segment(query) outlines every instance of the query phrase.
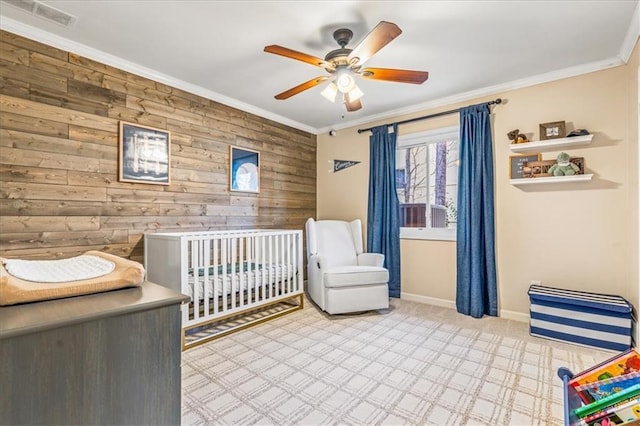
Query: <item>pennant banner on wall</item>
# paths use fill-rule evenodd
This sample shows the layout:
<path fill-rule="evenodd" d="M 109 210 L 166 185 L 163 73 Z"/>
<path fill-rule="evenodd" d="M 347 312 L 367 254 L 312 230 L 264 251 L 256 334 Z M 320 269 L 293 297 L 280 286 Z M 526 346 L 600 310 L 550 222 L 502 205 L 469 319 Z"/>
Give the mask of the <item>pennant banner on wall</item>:
<path fill-rule="evenodd" d="M 360 163 L 360 161 L 339 160 L 334 159 L 333 162 L 333 171 L 336 172 L 340 171 Z"/>

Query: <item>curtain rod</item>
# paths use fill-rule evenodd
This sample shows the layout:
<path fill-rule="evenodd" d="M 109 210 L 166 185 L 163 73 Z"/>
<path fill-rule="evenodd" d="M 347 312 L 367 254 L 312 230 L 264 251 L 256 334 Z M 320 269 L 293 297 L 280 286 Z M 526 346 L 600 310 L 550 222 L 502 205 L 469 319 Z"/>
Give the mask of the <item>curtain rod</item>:
<path fill-rule="evenodd" d="M 446 111 L 424 116 L 406 120 L 395 123 L 387 124 L 388 125 L 397 125 L 404 124 L 416 121 L 433 118 L 445 115 L 447 115 L 459 112 L 461 108 L 452 110 Z M 503 103 L 501 97 L 496 99 L 485 103 L 488 105 L 497 104 Z M 373 126 L 372 128 L 358 129 L 357 132 L 360 133 L 367 131 L 373 130 Z"/>

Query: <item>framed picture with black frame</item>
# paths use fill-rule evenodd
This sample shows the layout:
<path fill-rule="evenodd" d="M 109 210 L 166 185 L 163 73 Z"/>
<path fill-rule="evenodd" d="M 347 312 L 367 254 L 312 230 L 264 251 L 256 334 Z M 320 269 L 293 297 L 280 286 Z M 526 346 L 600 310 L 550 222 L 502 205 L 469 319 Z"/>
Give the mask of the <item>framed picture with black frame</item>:
<path fill-rule="evenodd" d="M 260 189 L 260 152 L 234 146 L 230 146 L 230 191 L 246 192 L 259 193 Z"/>
<path fill-rule="evenodd" d="M 163 130 L 132 123 L 119 122 L 119 181 L 123 182 L 165 185 L 170 185 L 170 131 Z"/>

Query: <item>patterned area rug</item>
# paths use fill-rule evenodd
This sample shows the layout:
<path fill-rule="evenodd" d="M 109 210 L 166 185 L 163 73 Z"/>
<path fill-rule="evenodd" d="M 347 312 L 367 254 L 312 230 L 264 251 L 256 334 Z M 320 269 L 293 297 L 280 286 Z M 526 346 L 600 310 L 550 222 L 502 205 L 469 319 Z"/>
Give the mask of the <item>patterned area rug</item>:
<path fill-rule="evenodd" d="M 563 392 L 557 369 L 564 366 L 578 372 L 611 357 L 613 353 L 529 337 L 528 324 L 490 317 L 475 319 L 461 315 L 454 310 L 392 298 L 389 310 L 353 315 L 328 316 L 307 300 L 304 309 L 184 352 L 182 366 L 182 423 L 186 425 L 208 424 L 223 425 L 406 425 L 563 425 Z"/>

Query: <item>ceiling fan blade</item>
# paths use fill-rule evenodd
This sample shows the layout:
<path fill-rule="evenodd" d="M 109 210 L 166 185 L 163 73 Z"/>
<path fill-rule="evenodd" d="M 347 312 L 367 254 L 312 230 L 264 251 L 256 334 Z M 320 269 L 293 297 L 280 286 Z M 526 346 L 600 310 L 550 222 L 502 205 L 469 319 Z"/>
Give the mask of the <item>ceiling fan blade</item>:
<path fill-rule="evenodd" d="M 316 86 L 329 78 L 329 76 L 320 76 L 322 77 L 317 77 L 292 88 L 281 93 L 274 97 L 279 100 L 283 100 L 295 95 L 301 92 Z"/>
<path fill-rule="evenodd" d="M 350 65 L 360 66 L 377 52 L 402 33 L 402 30 L 395 24 L 385 21 L 381 21 L 376 27 L 372 29 L 358 45 L 352 50 L 347 59 Z"/>
<path fill-rule="evenodd" d="M 286 57 L 308 63 L 316 66 L 323 67 L 329 64 L 325 60 L 300 52 L 291 49 L 276 45 L 269 45 L 264 48 L 264 51 L 270 53 Z"/>
<path fill-rule="evenodd" d="M 353 112 L 358 110 L 362 108 L 362 105 L 360 99 L 355 99 L 357 100 L 351 101 L 349 98 L 349 94 L 347 93 L 345 94 L 344 95 L 344 101 L 346 108 L 348 112 Z"/>
<path fill-rule="evenodd" d="M 396 69 L 380 68 L 366 68 L 361 71 L 361 77 L 376 80 L 383 80 L 397 82 L 417 84 L 421 84 L 427 80 L 429 73 L 424 71 L 417 71 Z"/>

